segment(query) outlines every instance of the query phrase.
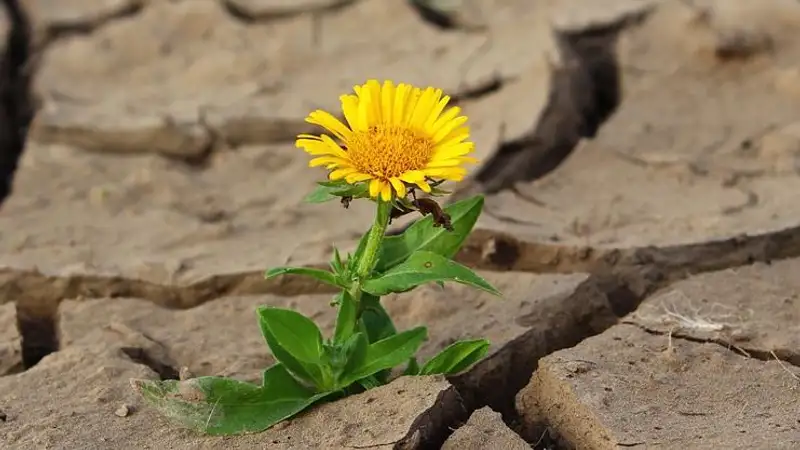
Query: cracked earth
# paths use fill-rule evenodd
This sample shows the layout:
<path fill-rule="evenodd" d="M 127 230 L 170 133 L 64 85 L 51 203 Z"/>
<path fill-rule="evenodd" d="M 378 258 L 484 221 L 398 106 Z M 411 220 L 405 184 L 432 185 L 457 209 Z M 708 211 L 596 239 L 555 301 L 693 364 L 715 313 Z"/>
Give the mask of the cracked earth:
<path fill-rule="evenodd" d="M 2 30 L 8 35 L 0 80 L 0 173 L 13 189 L 0 190 L 0 444 L 7 449 L 342 449 L 365 448 L 428 449 L 800 449 L 800 135 L 800 3 L 795 0 L 489 0 L 485 1 L 317 0 L 7 0 Z M 485 212 L 457 260 L 476 269 L 505 294 L 501 301 L 462 286 L 428 287 L 384 299 L 399 328 L 429 324 L 426 357 L 460 338 L 487 337 L 493 344 L 487 359 L 459 376 L 400 378 L 386 386 L 318 407 L 258 435 L 211 439 L 176 427 L 143 405 L 128 385 L 128 378 L 177 378 L 180 370 L 252 380 L 272 361 L 256 326 L 254 307 L 265 304 L 296 308 L 330 331 L 335 317 L 326 287 L 294 276 L 263 281 L 263 269 L 282 264 L 325 265 L 333 244 L 349 251 L 372 216 L 369 205 L 305 204 L 301 201 L 321 175 L 293 145 L 295 135 L 310 130 L 302 120 L 311 108 L 337 109 L 338 96 L 369 77 L 443 87 L 469 115 L 480 163 L 447 201 L 484 193 Z"/>

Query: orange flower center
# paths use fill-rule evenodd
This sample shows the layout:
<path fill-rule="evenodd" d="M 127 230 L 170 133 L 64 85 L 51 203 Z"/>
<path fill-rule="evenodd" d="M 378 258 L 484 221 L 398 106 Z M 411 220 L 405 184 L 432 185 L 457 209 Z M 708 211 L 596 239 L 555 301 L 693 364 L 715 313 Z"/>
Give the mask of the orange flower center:
<path fill-rule="evenodd" d="M 360 171 L 376 178 L 385 179 L 398 177 L 407 171 L 424 169 L 433 156 L 435 145 L 431 139 L 405 127 L 388 125 L 372 126 L 364 131 L 355 131 L 347 143 L 347 152 L 354 166 Z"/>

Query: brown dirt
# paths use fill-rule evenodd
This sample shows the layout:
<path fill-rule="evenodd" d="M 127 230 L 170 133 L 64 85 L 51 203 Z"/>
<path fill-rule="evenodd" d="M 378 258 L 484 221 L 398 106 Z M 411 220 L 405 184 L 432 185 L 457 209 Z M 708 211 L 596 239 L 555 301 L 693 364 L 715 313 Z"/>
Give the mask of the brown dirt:
<path fill-rule="evenodd" d="M 442 446 L 442 450 L 477 450 L 497 448 L 497 449 L 520 450 L 531 448 L 524 440 L 505 425 L 500 414 L 486 407 L 475 411 L 464 425 L 456 430 Z"/>
<path fill-rule="evenodd" d="M 800 427 L 796 415 L 800 394 L 797 378 L 779 360 L 763 361 L 741 356 L 717 344 L 697 343 L 650 333 L 629 325 L 618 325 L 598 336 L 588 339 L 572 349 L 563 350 L 543 358 L 529 385 L 518 394 L 517 403 L 524 422 L 532 427 L 525 432 L 534 435 L 546 424 L 568 444 L 581 449 L 611 449 L 624 447 L 676 449 L 791 449 L 800 445 Z"/>
<path fill-rule="evenodd" d="M 797 441 L 795 364 L 799 366 L 795 261 L 765 263 L 800 256 L 800 214 L 795 197 L 800 154 L 800 48 L 794 31 L 800 20 L 800 4 L 792 0 L 566 0 L 418 1 L 420 10 L 403 1 L 152 0 L 24 1 L 32 22 L 32 58 L 26 63 L 39 103 L 14 180 L 14 190 L 0 209 L 0 418 L 0 441 L 8 448 L 263 448 L 361 448 L 513 447 L 517 431 L 535 448 L 612 448 L 617 445 L 676 448 L 785 448 Z M 329 330 L 333 320 L 328 288 L 294 276 L 264 282 L 263 269 L 283 263 L 324 265 L 333 247 L 350 250 L 372 217 L 367 204 L 309 206 L 301 201 L 321 175 L 293 145 L 293 136 L 310 128 L 301 119 L 313 107 L 335 108 L 340 94 L 371 76 L 445 88 L 468 113 L 482 162 L 449 200 L 475 193 L 487 194 L 486 212 L 458 259 L 476 268 L 499 287 L 506 298 L 498 300 L 459 286 L 429 287 L 385 300 L 400 327 L 429 324 L 425 356 L 462 337 L 487 336 L 493 343 L 489 357 L 469 372 L 449 380 L 401 379 L 385 388 L 318 408 L 261 435 L 220 439 L 201 437 L 174 427 L 141 404 L 127 378 L 175 378 L 180 369 L 252 380 L 271 359 L 256 328 L 254 306 L 268 304 L 298 308 Z M 0 110 L 11 119 L 0 124 L 3 158 L 14 152 L 12 136 L 26 126 L 23 82 L 0 78 L 0 88 L 23 86 Z M 674 352 L 662 354 L 671 336 Z"/>

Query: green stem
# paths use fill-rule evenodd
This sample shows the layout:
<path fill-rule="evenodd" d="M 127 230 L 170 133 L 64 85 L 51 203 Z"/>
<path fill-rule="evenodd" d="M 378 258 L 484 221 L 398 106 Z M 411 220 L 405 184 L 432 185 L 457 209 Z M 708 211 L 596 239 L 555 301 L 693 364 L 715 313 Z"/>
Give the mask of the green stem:
<path fill-rule="evenodd" d="M 356 304 L 357 312 L 357 317 L 361 316 L 362 309 L 361 300 L 362 292 L 361 288 L 362 284 L 370 275 L 376 264 L 381 242 L 384 238 L 387 229 L 392 207 L 391 203 L 377 199 L 377 210 L 375 220 L 368 234 L 364 249 L 356 267 L 356 281 L 351 288 L 350 292 Z"/>
<path fill-rule="evenodd" d="M 359 281 L 364 281 L 371 273 L 374 268 L 377 261 L 378 252 L 388 226 L 392 204 L 378 199 L 378 204 L 376 217 L 368 236 L 361 258 L 357 265 L 356 272 Z"/>

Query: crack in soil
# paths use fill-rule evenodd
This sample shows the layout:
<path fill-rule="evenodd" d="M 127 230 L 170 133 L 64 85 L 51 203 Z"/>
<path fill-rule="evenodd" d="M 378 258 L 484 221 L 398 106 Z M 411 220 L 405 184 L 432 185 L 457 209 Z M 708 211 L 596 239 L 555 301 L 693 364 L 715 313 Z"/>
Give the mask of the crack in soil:
<path fill-rule="evenodd" d="M 642 325 L 633 321 L 624 321 L 620 323 L 634 326 L 649 334 L 656 336 L 668 336 L 672 339 L 679 339 L 687 342 L 700 343 L 708 343 L 715 344 L 739 355 L 744 357 L 766 362 L 778 360 L 800 368 L 800 353 L 787 348 L 782 349 L 766 350 L 736 343 L 724 337 L 708 339 L 700 338 L 685 334 L 677 329 L 667 333 Z"/>
<path fill-rule="evenodd" d="M 635 276 L 639 281 L 638 292 L 648 291 L 694 274 L 780 259 L 800 256 L 800 226 L 754 236 L 741 236 L 719 241 L 664 247 L 646 247 L 626 249 L 599 249 L 588 247 L 569 247 L 520 241 L 510 236 L 488 230 L 475 230 L 456 259 L 476 269 L 538 273 L 589 273 L 601 276 Z M 49 276 L 33 271 L 0 269 L 0 303 L 15 301 L 21 322 L 31 324 L 19 327 L 24 347 L 29 346 L 27 368 L 47 354 L 58 349 L 57 342 L 53 343 L 49 326 L 57 312 L 59 303 L 66 298 L 113 298 L 126 297 L 146 299 L 166 308 L 186 309 L 220 298 L 235 295 L 273 294 L 287 296 L 334 293 L 334 288 L 305 277 L 285 276 L 266 281 L 261 271 L 213 276 L 186 286 L 158 284 L 142 280 L 94 275 Z M 617 317 L 632 311 L 642 299 L 639 295 L 628 295 L 613 303 Z M 604 292 L 616 296 L 612 283 Z"/>
<path fill-rule="evenodd" d="M 319 5 L 310 5 L 306 7 L 286 7 L 276 6 L 271 11 L 268 7 L 263 10 L 248 8 L 237 1 L 233 0 L 219 0 L 225 11 L 233 18 L 245 24 L 261 24 L 276 20 L 287 19 L 305 14 L 311 14 L 319 16 L 340 11 L 349 7 L 358 0 L 337 0 Z"/>
<path fill-rule="evenodd" d="M 120 8 L 111 10 L 91 17 L 51 22 L 44 31 L 43 41 L 41 45 L 44 48 L 56 40 L 73 36 L 90 34 L 99 28 L 112 22 L 134 16 L 142 12 L 146 6 L 146 1 L 142 0 L 131 0 Z"/>
<path fill-rule="evenodd" d="M 537 306 L 535 314 L 518 318 L 518 323 L 529 328 L 525 333 L 506 344 L 495 353 L 480 362 L 466 373 L 447 377 L 461 395 L 470 414 L 481 407 L 488 406 L 502 414 L 503 420 L 511 429 L 518 433 L 519 417 L 514 404 L 517 393 L 526 386 L 537 367 L 539 359 L 555 351 L 571 347 L 592 336 L 599 334 L 618 323 L 619 318 L 633 311 L 643 299 L 659 287 L 658 283 L 649 282 L 641 271 L 633 271 L 626 274 L 593 275 L 579 285 L 573 293 L 565 297 L 558 296 L 542 300 Z"/>
<path fill-rule="evenodd" d="M 59 348 L 59 342 L 57 330 L 57 318 L 55 314 L 49 315 L 31 315 L 26 313 L 26 311 L 17 304 L 17 326 L 20 338 L 23 371 L 31 368 L 46 356 L 58 350 Z"/>
<path fill-rule="evenodd" d="M 435 433 L 424 440 L 428 443 L 444 441 L 453 431 L 454 417 L 466 419 L 472 411 L 487 405 L 502 413 L 505 422 L 513 429 L 517 418 L 513 403 L 516 393 L 526 385 L 540 358 L 561 349 L 570 347 L 615 325 L 653 291 L 688 275 L 766 261 L 800 256 L 800 226 L 768 233 L 693 244 L 622 249 L 568 246 L 528 242 L 490 230 L 476 230 L 456 259 L 477 269 L 542 273 L 565 273 L 586 272 L 593 274 L 568 297 L 543 300 L 535 316 L 519 317 L 518 322 L 530 329 L 466 373 L 448 378 L 463 401 L 465 414 L 440 413 L 448 420 L 430 428 L 423 420 L 416 428 L 428 428 Z M 481 192 L 498 192 L 518 181 L 537 179 L 558 168 L 582 138 L 592 137 L 620 104 L 619 70 L 613 50 L 618 33 L 628 22 L 576 33 L 561 33 L 562 54 L 568 63 L 555 71 L 547 109 L 531 134 L 502 144 L 496 154 L 476 177 Z M 226 296 L 270 293 L 286 296 L 333 292 L 329 287 L 305 278 L 286 276 L 265 282 L 261 271 L 215 276 L 186 286 L 164 285 L 134 279 L 86 275 L 64 277 L 11 269 L 0 269 L 0 302 L 16 301 L 25 368 L 31 367 L 48 354 L 58 350 L 57 307 L 63 298 L 133 297 L 145 299 L 169 308 L 186 309 Z M 22 12 L 13 0 L 3 1 L 15 24 L 9 37 L 1 81 L 2 110 L 10 119 L 1 122 L 10 126 L 0 132 L 4 188 L 0 201 L 10 192 L 10 181 L 22 150 L 32 111 L 26 66 L 29 37 L 24 15 L 16 22 L 13 11 Z M 122 350 L 129 358 L 156 371 L 164 379 L 178 379 L 178 370 L 140 347 L 127 347 Z M 462 95 L 461 99 L 488 94 L 502 87 L 502 79 L 494 85 Z M 771 352 L 745 348 L 746 356 L 765 361 L 774 359 Z M 673 333 L 674 337 L 695 342 L 711 342 L 731 349 L 732 344 L 722 339 L 704 340 Z M 779 354 L 780 360 L 800 367 L 800 355 L 788 350 Z M 66 28 L 61 32 L 91 32 L 93 28 Z M 419 440 L 412 435 L 403 440 L 413 448 Z M 636 325 L 650 334 L 665 334 Z M 540 448 L 552 441 L 544 439 L 537 444 Z"/>
<path fill-rule="evenodd" d="M 34 101 L 31 91 L 31 76 L 34 68 L 31 62 L 31 30 L 28 16 L 17 0 L 3 0 L 3 8 L 10 23 L 10 31 L 6 37 L 5 52 L 0 63 L 0 208 L 6 198 L 11 194 L 14 175 L 25 146 L 29 126 L 34 114 Z"/>
<path fill-rule="evenodd" d="M 465 189 L 458 189 L 449 200 L 453 201 L 478 193 L 496 193 L 511 187 L 517 182 L 536 180 L 557 169 L 571 154 L 582 139 L 594 137 L 602 124 L 610 118 L 622 100 L 620 70 L 615 49 L 619 34 L 633 23 L 644 19 L 645 13 L 632 18 L 626 17 L 608 25 L 580 31 L 562 31 L 555 33 L 562 64 L 551 66 L 552 82 L 547 103 L 536 126 L 528 133 L 516 139 L 501 143 L 499 147 L 472 178 L 473 183 L 468 183 Z"/>

